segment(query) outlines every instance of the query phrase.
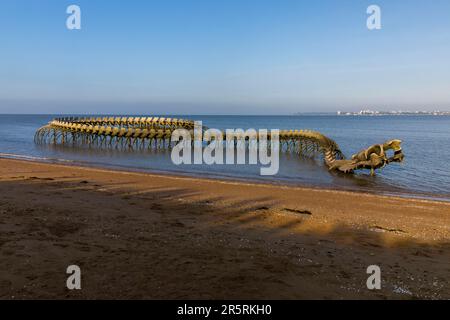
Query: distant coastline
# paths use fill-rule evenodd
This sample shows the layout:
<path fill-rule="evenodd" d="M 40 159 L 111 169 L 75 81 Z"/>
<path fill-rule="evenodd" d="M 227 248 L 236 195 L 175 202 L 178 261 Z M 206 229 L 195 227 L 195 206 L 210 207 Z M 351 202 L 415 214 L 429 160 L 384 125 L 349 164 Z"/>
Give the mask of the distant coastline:
<path fill-rule="evenodd" d="M 294 116 L 450 116 L 450 111 L 382 111 L 364 110 L 354 112 L 348 111 L 326 112 L 297 112 L 292 115 Z"/>
<path fill-rule="evenodd" d="M 380 111 L 366 110 L 362 110 L 357 112 L 347 112 L 337 111 L 337 116 L 406 116 L 404 115 L 411 116 L 450 116 L 450 111 Z"/>

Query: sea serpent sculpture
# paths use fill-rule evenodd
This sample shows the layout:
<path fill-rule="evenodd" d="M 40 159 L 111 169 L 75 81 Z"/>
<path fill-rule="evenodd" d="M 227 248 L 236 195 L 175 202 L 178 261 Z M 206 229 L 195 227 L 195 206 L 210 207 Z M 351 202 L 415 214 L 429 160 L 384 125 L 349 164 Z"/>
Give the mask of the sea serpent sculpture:
<path fill-rule="evenodd" d="M 101 147 L 137 149 L 150 148 L 171 148 L 171 136 L 173 131 L 177 129 L 185 129 L 190 131 L 193 138 L 195 122 L 191 120 L 157 117 L 95 117 L 85 118 L 67 117 L 54 119 L 46 125 L 37 130 L 34 139 L 37 144 L 85 145 Z M 299 154 L 304 157 L 315 157 L 320 154 L 330 171 L 336 171 L 346 173 L 352 173 L 356 170 L 367 169 L 374 175 L 376 169 L 380 169 L 391 163 L 404 161 L 404 157 L 401 146 L 402 140 L 391 140 L 382 144 L 374 145 L 354 155 L 350 159 L 346 159 L 336 142 L 318 132 L 307 130 L 281 130 L 279 136 L 280 150 Z M 386 152 L 393 150 L 393 155 L 389 158 Z M 270 133 L 267 138 L 270 142 Z"/>

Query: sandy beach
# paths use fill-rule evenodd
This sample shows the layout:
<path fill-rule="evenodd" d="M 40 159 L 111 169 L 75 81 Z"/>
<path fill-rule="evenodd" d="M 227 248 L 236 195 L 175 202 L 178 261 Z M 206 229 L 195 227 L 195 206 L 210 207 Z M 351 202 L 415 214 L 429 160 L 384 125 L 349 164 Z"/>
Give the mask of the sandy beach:
<path fill-rule="evenodd" d="M 7 299 L 76 299 L 345 299 L 450 299 L 450 203 L 399 198 L 357 193 L 249 183 L 136 173 L 13 160 L 0 159 L 0 299 Z M 66 267 L 73 264 L 80 265 L 82 272 L 82 291 L 69 291 L 66 287 Z M 382 290 L 369 291 L 366 286 L 368 265 L 377 265 L 381 267 Z"/>

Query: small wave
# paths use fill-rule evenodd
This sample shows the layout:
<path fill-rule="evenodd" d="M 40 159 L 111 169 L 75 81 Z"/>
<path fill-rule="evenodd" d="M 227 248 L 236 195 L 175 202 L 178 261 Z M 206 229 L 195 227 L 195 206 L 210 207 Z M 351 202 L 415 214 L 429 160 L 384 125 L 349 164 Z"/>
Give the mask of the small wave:
<path fill-rule="evenodd" d="M 0 158 L 15 159 L 21 160 L 40 161 L 51 161 L 64 162 L 68 162 L 72 163 L 75 161 L 65 159 L 53 158 L 45 157 L 41 157 L 25 155 L 6 153 L 0 153 Z"/>

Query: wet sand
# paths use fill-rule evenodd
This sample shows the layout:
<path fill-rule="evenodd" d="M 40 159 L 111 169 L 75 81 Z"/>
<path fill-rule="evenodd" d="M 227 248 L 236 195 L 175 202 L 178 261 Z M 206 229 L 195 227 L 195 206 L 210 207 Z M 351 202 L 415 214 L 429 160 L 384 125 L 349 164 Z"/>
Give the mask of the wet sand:
<path fill-rule="evenodd" d="M 13 160 L 0 159 L 0 299 L 72 299 L 293 299 L 450 299 L 450 203 L 326 190 L 124 172 Z M 80 265 L 82 272 L 82 291 L 69 291 L 66 287 L 66 267 L 73 264 Z M 366 286 L 368 265 L 377 265 L 381 267 L 382 290 L 369 291 Z"/>

